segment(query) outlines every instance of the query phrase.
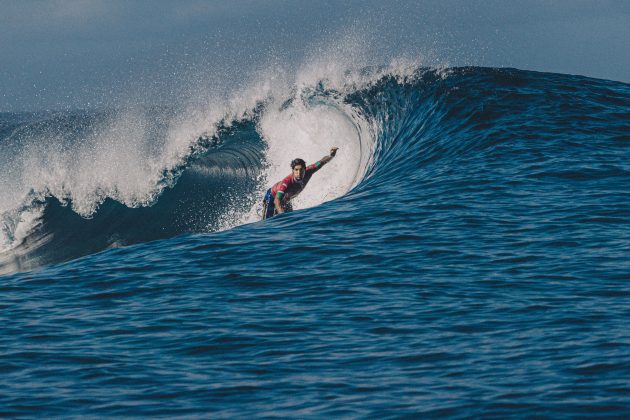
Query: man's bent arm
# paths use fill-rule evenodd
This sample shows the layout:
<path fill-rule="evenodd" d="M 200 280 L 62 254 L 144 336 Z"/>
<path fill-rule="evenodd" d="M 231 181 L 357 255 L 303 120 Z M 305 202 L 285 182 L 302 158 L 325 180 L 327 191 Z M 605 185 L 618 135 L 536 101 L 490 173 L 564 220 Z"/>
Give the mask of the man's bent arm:
<path fill-rule="evenodd" d="M 281 198 L 282 194 L 278 193 L 277 193 L 275 198 L 274 199 L 274 204 L 277 214 L 281 214 L 284 213 L 284 210 L 281 203 Z"/>

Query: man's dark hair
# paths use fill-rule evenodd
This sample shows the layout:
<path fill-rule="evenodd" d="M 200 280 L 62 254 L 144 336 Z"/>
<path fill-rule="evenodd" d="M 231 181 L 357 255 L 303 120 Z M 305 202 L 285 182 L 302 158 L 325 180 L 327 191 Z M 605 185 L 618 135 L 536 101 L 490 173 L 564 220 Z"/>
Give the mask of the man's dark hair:
<path fill-rule="evenodd" d="M 304 160 L 300 158 L 297 158 L 291 161 L 291 167 L 293 170 L 295 166 L 298 165 L 302 165 L 305 170 L 306 168 L 306 164 Z"/>

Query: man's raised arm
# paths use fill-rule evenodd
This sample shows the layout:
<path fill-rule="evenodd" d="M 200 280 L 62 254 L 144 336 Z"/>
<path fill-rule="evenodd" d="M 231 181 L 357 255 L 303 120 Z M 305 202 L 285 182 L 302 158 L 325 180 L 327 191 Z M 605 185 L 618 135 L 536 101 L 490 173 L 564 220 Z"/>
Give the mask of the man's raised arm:
<path fill-rule="evenodd" d="M 321 159 L 319 161 L 322 166 L 324 165 L 334 158 L 338 149 L 338 147 L 334 147 L 330 149 L 330 154 L 325 156 Z"/>

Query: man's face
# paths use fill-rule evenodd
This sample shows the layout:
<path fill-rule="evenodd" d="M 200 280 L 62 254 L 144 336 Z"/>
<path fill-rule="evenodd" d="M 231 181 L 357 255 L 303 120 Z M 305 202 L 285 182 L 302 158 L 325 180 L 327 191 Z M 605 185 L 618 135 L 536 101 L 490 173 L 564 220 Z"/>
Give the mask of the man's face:
<path fill-rule="evenodd" d="M 305 168 L 302 165 L 298 164 L 299 165 L 295 165 L 293 169 L 293 177 L 297 180 L 299 181 L 300 180 L 304 177 L 305 172 Z"/>

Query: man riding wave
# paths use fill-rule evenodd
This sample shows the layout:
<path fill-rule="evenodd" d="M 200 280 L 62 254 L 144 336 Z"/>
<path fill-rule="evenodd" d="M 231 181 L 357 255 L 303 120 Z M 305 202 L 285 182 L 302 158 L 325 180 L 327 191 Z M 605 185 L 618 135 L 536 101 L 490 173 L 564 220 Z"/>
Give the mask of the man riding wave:
<path fill-rule="evenodd" d="M 294 210 L 290 201 L 300 193 L 305 187 L 314 173 L 318 171 L 323 166 L 329 162 L 335 157 L 338 147 L 332 147 L 328 155 L 311 165 L 307 167 L 305 161 L 299 158 L 294 159 L 291 163 L 292 173 L 287 176 L 267 190 L 263 202 L 263 211 L 262 220 L 267 219 L 275 215 Z"/>

